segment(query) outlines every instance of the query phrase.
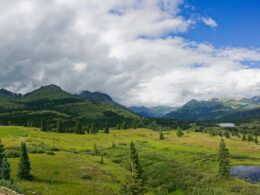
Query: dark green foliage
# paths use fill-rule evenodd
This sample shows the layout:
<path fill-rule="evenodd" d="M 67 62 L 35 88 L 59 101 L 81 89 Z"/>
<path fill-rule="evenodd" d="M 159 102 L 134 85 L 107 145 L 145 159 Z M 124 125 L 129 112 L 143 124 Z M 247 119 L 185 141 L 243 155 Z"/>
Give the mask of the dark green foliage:
<path fill-rule="evenodd" d="M 106 123 L 104 131 L 104 133 L 109 134 L 109 128 L 107 124 L 108 123 Z"/>
<path fill-rule="evenodd" d="M 247 139 L 247 141 L 254 141 L 254 139 L 252 135 L 250 134 L 248 134 Z"/>
<path fill-rule="evenodd" d="M 0 162 L 2 163 L 5 156 L 5 150 L 4 146 L 1 141 L 0 139 Z M 2 174 L 2 169 L 0 169 L 1 173 L 0 171 L 0 177 Z"/>
<path fill-rule="evenodd" d="M 95 123 L 92 123 L 90 129 L 90 133 L 92 134 L 96 134 L 98 131 L 96 126 Z"/>
<path fill-rule="evenodd" d="M 41 130 L 43 131 L 47 131 L 47 125 L 45 120 L 43 118 L 41 121 Z"/>
<path fill-rule="evenodd" d="M 258 140 L 257 136 L 255 136 L 254 141 L 257 145 L 258 144 Z"/>
<path fill-rule="evenodd" d="M 181 137 L 185 134 L 180 130 L 177 130 L 177 134 L 176 132 L 177 137 Z"/>
<path fill-rule="evenodd" d="M 164 135 L 162 129 L 160 132 L 159 139 L 162 140 L 164 139 Z"/>
<path fill-rule="evenodd" d="M 121 127 L 120 123 L 119 125 L 118 123 L 116 126 L 116 129 L 120 129 Z"/>
<path fill-rule="evenodd" d="M 218 161 L 219 163 L 218 173 L 220 177 L 224 177 L 226 178 L 230 176 L 230 167 L 231 169 L 229 158 L 229 152 L 223 139 L 221 139 L 221 141 L 219 145 Z"/>
<path fill-rule="evenodd" d="M 10 180 L 10 174 L 11 170 L 10 169 L 10 165 L 7 160 L 7 157 L 5 156 L 2 161 L 1 172 L 1 178 L 4 180 Z"/>
<path fill-rule="evenodd" d="M 70 94 L 64 91 L 57 86 L 51 85 L 49 86 L 42 87 L 22 97 L 4 99 L 0 98 L 0 105 L 1 109 L 0 122 L 1 125 L 8 125 L 9 123 L 13 125 L 24 125 L 28 127 L 41 127 L 41 120 L 44 119 L 47 124 L 48 130 L 56 130 L 56 124 L 58 118 L 66 122 L 64 126 L 67 132 L 71 132 L 75 124 L 73 121 L 80 120 L 81 124 L 84 129 L 89 124 L 94 123 L 99 124 L 98 128 L 103 128 L 102 122 L 107 121 L 108 125 L 112 127 L 119 123 L 120 124 L 125 121 L 130 123 L 141 120 L 141 117 L 140 117 L 123 107 L 103 102 L 92 102 L 86 101 L 79 96 Z"/>
<path fill-rule="evenodd" d="M 242 139 L 242 141 L 246 141 L 246 136 L 247 135 L 243 134 Z"/>
<path fill-rule="evenodd" d="M 142 172 L 142 168 L 140 164 L 139 159 L 138 153 L 133 142 L 131 142 L 130 145 L 130 169 L 131 175 L 130 184 L 130 188 L 131 194 L 136 195 L 138 195 L 143 194 L 144 188 L 143 189 L 144 184 Z"/>
<path fill-rule="evenodd" d="M 80 121 L 78 120 L 75 125 L 75 133 L 78 134 L 84 134 Z"/>
<path fill-rule="evenodd" d="M 125 121 L 120 125 L 120 129 L 127 129 L 127 125 Z"/>
<path fill-rule="evenodd" d="M 18 168 L 18 172 L 17 176 L 22 179 L 26 179 L 27 180 L 31 178 L 30 172 L 31 168 L 31 167 L 27 151 L 27 148 L 25 143 L 21 143 L 21 154 L 19 163 Z"/>
<path fill-rule="evenodd" d="M 60 119 L 58 119 L 57 122 L 56 126 L 57 130 L 57 132 L 62 133 L 64 133 L 64 122 Z"/>
<path fill-rule="evenodd" d="M 230 134 L 229 131 L 224 131 L 224 135 L 226 138 L 230 138 Z"/>

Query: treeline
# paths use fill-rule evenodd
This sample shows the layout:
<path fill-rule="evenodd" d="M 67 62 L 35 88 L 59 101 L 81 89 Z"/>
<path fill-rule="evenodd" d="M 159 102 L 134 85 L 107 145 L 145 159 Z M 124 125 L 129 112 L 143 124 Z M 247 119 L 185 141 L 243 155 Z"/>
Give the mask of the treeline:
<path fill-rule="evenodd" d="M 50 131 L 62 133 L 67 133 L 88 134 L 95 134 L 99 132 L 99 131 L 103 131 L 108 134 L 110 128 L 121 129 L 127 129 L 131 128 L 135 129 L 138 128 L 145 127 L 145 123 L 139 120 L 131 120 L 121 122 L 123 123 L 118 123 L 114 126 L 109 125 L 108 121 L 102 122 L 104 121 L 96 122 L 91 122 L 86 124 L 85 122 L 80 120 L 72 121 L 68 121 L 61 119 L 57 119 L 55 123 L 56 124 L 50 123 L 49 124 L 49 120 L 41 119 L 40 124 L 39 122 L 35 123 L 31 120 L 28 120 L 27 124 L 24 126 L 29 127 L 34 127 L 39 128 L 43 131 Z"/>
<path fill-rule="evenodd" d="M 31 165 L 27 151 L 26 143 L 22 142 L 20 148 L 20 158 L 18 166 L 17 175 L 20 179 L 28 180 L 32 178 L 32 177 L 30 173 L 31 169 Z M 8 161 L 7 154 L 6 154 L 4 145 L 2 143 L 0 139 L 0 179 L 5 181 L 9 181 L 12 183 L 13 181 L 11 177 L 11 169 L 10 165 Z"/>

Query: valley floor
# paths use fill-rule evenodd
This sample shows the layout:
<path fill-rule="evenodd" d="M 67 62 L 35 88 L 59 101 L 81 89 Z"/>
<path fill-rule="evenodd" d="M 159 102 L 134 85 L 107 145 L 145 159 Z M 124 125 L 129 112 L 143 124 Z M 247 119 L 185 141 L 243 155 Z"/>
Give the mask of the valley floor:
<path fill-rule="evenodd" d="M 183 137 L 176 137 L 176 131 L 165 132 L 165 140 L 159 140 L 159 133 L 148 129 L 111 130 L 109 134 L 100 133 L 95 135 L 90 135 L 62 134 L 50 132 L 42 132 L 38 129 L 21 127 L 0 127 L 0 137 L 5 147 L 9 157 L 8 159 L 11 164 L 12 176 L 20 189 L 26 194 L 32 194 L 55 195 L 64 194 L 69 195 L 102 194 L 108 195 L 119 194 L 129 175 L 128 165 L 129 153 L 129 145 L 130 141 L 134 141 L 138 150 L 140 159 L 145 175 L 145 194 L 174 194 L 172 195 L 193 194 L 205 195 L 216 194 L 240 194 L 251 195 L 260 194 L 260 184 L 256 183 L 252 183 L 235 178 L 223 181 L 216 178 L 218 165 L 217 160 L 218 145 L 221 138 L 218 136 L 213 137 L 207 134 L 197 133 L 190 131 L 186 132 Z M 260 164 L 260 146 L 250 142 L 242 142 L 238 137 L 232 137 L 224 140 L 230 152 L 232 165 L 243 164 Z M 19 180 L 16 176 L 18 162 L 19 146 L 23 140 L 29 148 L 33 179 L 30 181 L 25 181 Z M 100 156 L 93 154 L 93 145 L 96 144 L 100 152 L 104 154 L 104 164 L 100 164 Z M 112 147 L 113 141 L 117 147 Z"/>

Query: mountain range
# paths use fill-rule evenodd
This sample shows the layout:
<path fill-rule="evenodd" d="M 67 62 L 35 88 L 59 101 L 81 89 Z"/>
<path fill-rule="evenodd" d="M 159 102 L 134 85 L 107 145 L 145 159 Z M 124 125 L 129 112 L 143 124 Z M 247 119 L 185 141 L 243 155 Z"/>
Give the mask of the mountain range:
<path fill-rule="evenodd" d="M 181 120 L 196 121 L 209 121 L 213 120 L 224 121 L 231 121 L 229 120 L 236 121 L 254 119 L 260 119 L 260 96 L 256 96 L 251 98 L 238 100 L 234 99 L 218 99 L 216 98 L 208 101 L 204 101 L 192 100 L 188 102 L 174 111 L 171 112 L 163 116 L 165 118 L 172 118 Z"/>
<path fill-rule="evenodd" d="M 59 86 L 53 85 L 46 86 L 43 86 L 35 90 L 23 95 L 14 93 L 4 89 L 0 89 L 0 124 L 9 124 L 22 125 L 26 124 L 28 120 L 32 121 L 36 126 L 40 125 L 41 120 L 46 119 L 53 127 L 58 119 L 63 119 L 70 127 L 78 120 L 82 121 L 82 125 L 92 122 L 102 125 L 107 122 L 110 125 L 115 125 L 119 123 L 141 120 L 141 117 L 133 113 L 124 107 L 113 101 L 111 97 L 106 94 L 96 92 L 92 93 L 88 91 L 84 91 L 79 94 L 72 94 L 63 90 Z"/>
<path fill-rule="evenodd" d="M 171 112 L 176 110 L 178 108 L 176 107 L 159 106 L 152 107 L 138 106 L 132 106 L 134 107 L 129 107 L 130 110 L 135 113 L 142 116 L 152 118 L 161 118 L 165 115 Z"/>
<path fill-rule="evenodd" d="M 129 122 L 143 119 L 143 117 L 152 118 L 162 118 L 175 119 L 189 121 L 235 121 L 256 119 L 260 119 L 260 96 L 256 96 L 251 98 L 235 99 L 218 99 L 216 98 L 206 101 L 191 100 L 182 106 L 178 107 L 157 106 L 153 107 L 135 106 L 128 108 L 116 102 L 107 94 L 99 92 L 90 92 L 86 90 L 81 92 L 78 94 L 72 94 L 55 85 L 47 85 L 23 95 L 11 92 L 5 89 L 0 89 L 0 124 L 25 124 L 28 120 L 32 120 L 39 125 L 41 119 L 49 120 L 53 125 L 56 120 L 60 118 L 72 125 L 73 121 L 80 120 L 86 124 L 90 122 L 96 122 L 100 124 L 108 123 L 111 125 L 115 125 L 127 121 Z"/>

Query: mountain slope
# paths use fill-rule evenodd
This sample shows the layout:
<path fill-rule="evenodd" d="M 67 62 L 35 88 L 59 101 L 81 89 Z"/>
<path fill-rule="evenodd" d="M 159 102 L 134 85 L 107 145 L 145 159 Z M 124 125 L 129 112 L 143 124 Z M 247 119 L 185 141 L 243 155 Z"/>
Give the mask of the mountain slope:
<path fill-rule="evenodd" d="M 197 121 L 220 120 L 224 121 L 227 120 L 235 120 L 252 119 L 256 119 L 254 118 L 260 119 L 260 111 L 259 113 L 260 103 L 255 102 L 255 96 L 254 98 L 238 100 L 226 99 L 214 99 L 207 101 L 202 101 L 192 100 L 182 106 L 175 111 L 169 113 L 164 116 L 166 118 L 172 118 L 182 120 Z"/>
<path fill-rule="evenodd" d="M 142 118 L 121 106 L 115 105 L 105 101 L 101 102 L 94 102 L 88 101 L 76 95 L 73 95 L 63 90 L 59 87 L 55 85 L 48 85 L 33 91 L 19 98 L 10 98 L 0 99 L 0 124 L 13 124 L 22 125 L 26 124 L 28 120 L 32 121 L 36 126 L 40 126 L 41 120 L 45 119 L 52 127 L 56 127 L 56 119 L 63 119 L 70 128 L 74 125 L 75 121 L 80 120 L 83 126 L 93 122 L 94 122 L 101 127 L 107 122 L 110 126 L 127 121 L 130 123 L 137 120 L 141 120 Z M 111 98 L 110 101 L 114 101 Z"/>
<path fill-rule="evenodd" d="M 113 105 L 120 105 L 112 99 L 109 95 L 103 93 L 97 92 L 92 92 L 94 93 L 87 91 L 82 91 L 81 93 L 76 96 L 80 97 L 82 99 L 87 100 L 85 101 L 96 102 L 101 102 Z"/>
<path fill-rule="evenodd" d="M 142 106 L 138 107 L 136 106 L 132 106 L 134 107 L 129 107 L 130 110 L 133 111 L 133 112 L 145 117 L 156 118 L 160 118 L 166 114 L 175 110 L 176 110 L 176 107 L 159 106 L 153 107 L 146 107 Z"/>

